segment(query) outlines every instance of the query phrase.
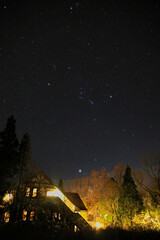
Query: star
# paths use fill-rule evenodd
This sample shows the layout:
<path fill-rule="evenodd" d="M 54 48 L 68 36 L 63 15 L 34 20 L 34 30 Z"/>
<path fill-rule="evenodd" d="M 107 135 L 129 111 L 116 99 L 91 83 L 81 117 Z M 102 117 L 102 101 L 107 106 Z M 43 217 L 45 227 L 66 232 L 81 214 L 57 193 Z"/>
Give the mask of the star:
<path fill-rule="evenodd" d="M 79 169 L 78 172 L 81 173 L 82 171 L 83 170 Z"/>
<path fill-rule="evenodd" d="M 90 98 L 89 100 L 90 104 L 93 105 L 94 105 L 94 103 Z"/>

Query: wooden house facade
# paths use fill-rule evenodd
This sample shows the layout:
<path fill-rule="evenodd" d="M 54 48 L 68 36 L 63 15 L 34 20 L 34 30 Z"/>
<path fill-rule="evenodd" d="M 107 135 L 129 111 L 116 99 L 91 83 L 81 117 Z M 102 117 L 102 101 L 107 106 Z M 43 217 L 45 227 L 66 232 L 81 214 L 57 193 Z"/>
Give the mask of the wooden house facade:
<path fill-rule="evenodd" d="M 43 171 L 39 171 L 35 176 L 21 186 L 20 191 L 20 209 L 18 219 L 18 221 L 25 222 L 35 223 L 40 224 L 49 223 L 51 227 L 58 224 L 60 227 L 60 224 L 63 228 L 65 224 L 68 229 L 68 227 L 76 231 L 77 229 L 82 230 L 91 230 L 91 228 L 87 221 L 87 210 L 83 202 L 77 193 L 63 192 L 59 189 L 56 185 Z M 10 214 L 9 210 L 4 212 L 3 216 L 4 222 L 10 222 Z M 10 202 L 12 201 L 12 197 L 10 194 Z M 5 198 L 7 199 L 8 194 Z M 15 193 L 12 194 L 15 195 Z"/>

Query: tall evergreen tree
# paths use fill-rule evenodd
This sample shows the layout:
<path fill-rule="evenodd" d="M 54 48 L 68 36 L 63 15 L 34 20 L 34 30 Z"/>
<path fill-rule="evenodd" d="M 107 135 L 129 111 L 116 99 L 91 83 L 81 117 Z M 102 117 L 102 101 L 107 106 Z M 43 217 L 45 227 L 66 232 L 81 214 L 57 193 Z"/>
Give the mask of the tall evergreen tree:
<path fill-rule="evenodd" d="M 13 115 L 9 118 L 8 119 L 4 131 L 0 132 L 0 194 L 3 194 L 6 190 L 6 189 L 10 187 L 11 183 L 11 179 L 16 172 L 17 172 L 18 160 L 18 147 L 19 145 L 18 140 L 16 134 L 16 120 L 15 120 Z"/>
<path fill-rule="evenodd" d="M 128 223 L 128 224 L 132 222 L 132 218 L 136 213 L 140 212 L 143 208 L 143 202 L 141 197 L 138 192 L 136 184 L 135 184 L 131 173 L 131 169 L 128 165 L 125 170 L 125 173 L 123 177 L 123 181 L 121 191 L 119 198 L 119 208 L 122 221 Z"/>

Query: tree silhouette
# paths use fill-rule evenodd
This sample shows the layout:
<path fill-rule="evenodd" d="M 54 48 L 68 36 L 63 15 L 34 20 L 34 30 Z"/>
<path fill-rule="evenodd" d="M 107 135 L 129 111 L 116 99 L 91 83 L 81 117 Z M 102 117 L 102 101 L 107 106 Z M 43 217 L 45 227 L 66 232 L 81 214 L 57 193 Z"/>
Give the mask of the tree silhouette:
<path fill-rule="evenodd" d="M 131 168 L 127 165 L 124 176 L 123 177 L 123 181 L 121 191 L 118 202 L 119 202 L 119 211 L 121 218 L 122 222 L 127 225 L 132 223 L 132 219 L 135 214 L 140 212 L 143 208 L 143 203 L 142 199 L 137 190 L 137 187 L 134 182 L 131 172 Z"/>
<path fill-rule="evenodd" d="M 18 161 L 18 147 L 19 145 L 18 140 L 16 134 L 16 120 L 15 120 L 13 115 L 9 118 L 8 119 L 4 131 L 0 132 L 0 194 L 4 194 L 5 191 L 9 188 L 11 184 L 11 180 L 14 175 L 17 171 Z"/>

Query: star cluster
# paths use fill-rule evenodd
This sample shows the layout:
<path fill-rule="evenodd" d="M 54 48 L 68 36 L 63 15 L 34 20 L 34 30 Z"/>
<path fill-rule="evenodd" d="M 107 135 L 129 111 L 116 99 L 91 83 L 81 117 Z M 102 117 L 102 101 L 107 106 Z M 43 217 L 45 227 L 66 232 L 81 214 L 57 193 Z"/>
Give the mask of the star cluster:
<path fill-rule="evenodd" d="M 86 176 L 91 170 L 106 167 L 109 171 L 118 163 L 122 161 L 130 163 L 134 167 L 138 167 L 140 155 L 149 152 L 158 152 L 160 145 L 160 113 L 159 106 L 160 102 L 159 87 L 160 65 L 160 50 L 159 45 L 160 39 L 159 12 L 160 6 L 158 1 L 143 0 L 139 1 L 91 1 L 87 0 L 75 1 L 49 1 L 45 4 L 43 0 L 27 1 L 16 1 L 2 1 L 0 8 L 1 35 L 0 44 L 0 66 L 1 70 L 0 91 L 0 107 L 1 111 L 0 126 L 2 130 L 8 117 L 13 113 L 17 121 L 17 131 L 20 139 L 25 131 L 29 132 L 31 136 L 33 160 L 37 162 L 51 177 L 68 179 L 79 176 Z"/>

